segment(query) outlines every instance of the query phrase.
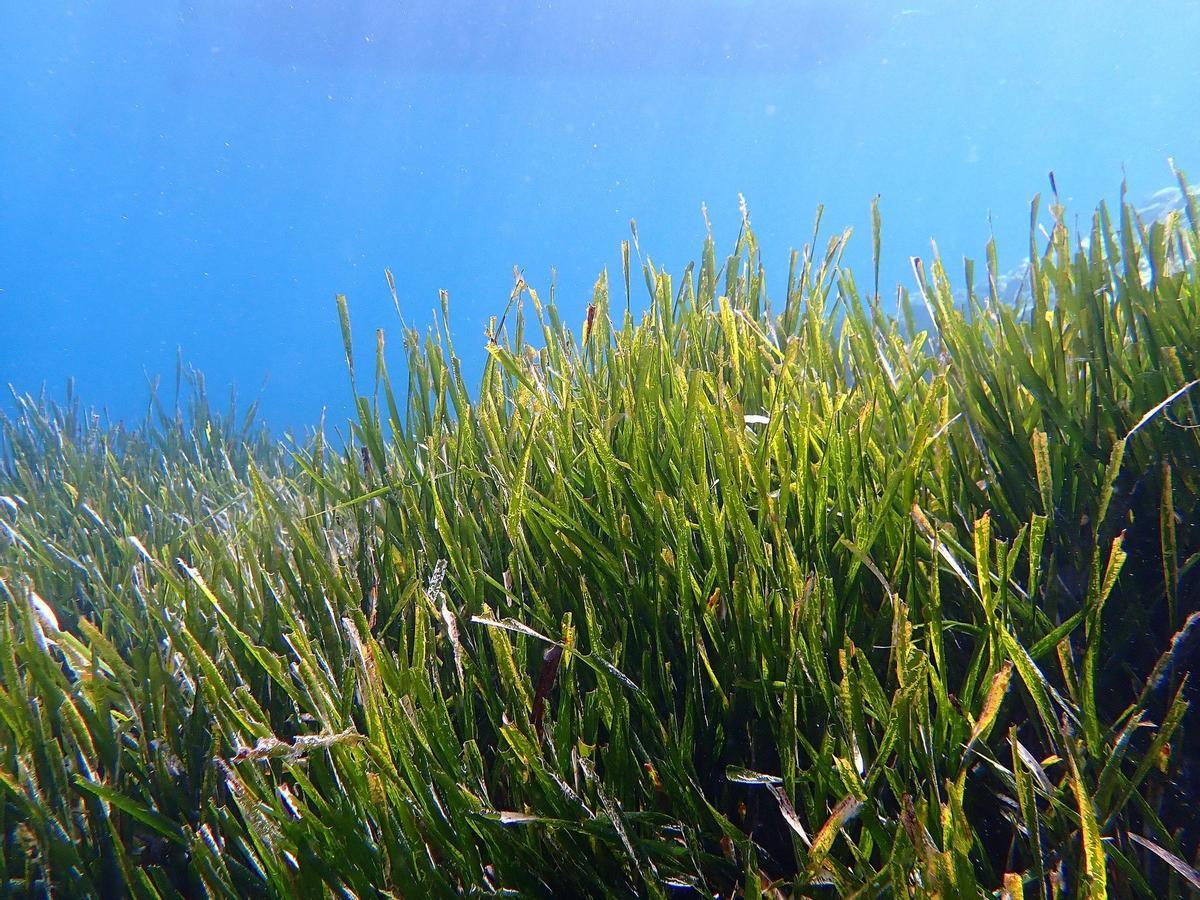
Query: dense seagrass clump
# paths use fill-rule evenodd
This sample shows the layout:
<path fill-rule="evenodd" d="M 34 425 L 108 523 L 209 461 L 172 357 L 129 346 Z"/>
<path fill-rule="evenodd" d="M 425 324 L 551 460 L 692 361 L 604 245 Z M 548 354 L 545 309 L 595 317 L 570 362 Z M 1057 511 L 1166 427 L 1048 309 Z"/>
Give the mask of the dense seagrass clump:
<path fill-rule="evenodd" d="M 1012 306 L 997 296 L 995 253 L 989 251 L 989 288 L 957 303 L 941 261 L 914 262 L 919 294 L 885 313 L 876 276 L 866 294 L 839 262 L 848 234 L 794 255 L 787 283 L 772 306 L 749 222 L 723 265 L 712 247 L 678 281 L 644 262 L 649 311 L 632 315 L 628 243 L 618 306 L 602 276 L 579 337 L 519 278 L 506 317 L 491 329 L 481 384 L 468 390 L 444 319 L 428 337 L 405 331 L 407 386 L 390 384 L 381 334 L 372 378 L 354 356 L 345 301 L 339 304 L 358 417 L 342 447 L 319 432 L 287 449 L 245 419 L 211 413 L 197 378 L 188 409 L 153 406 L 143 425 L 128 431 L 48 400 L 19 397 L 0 444 L 0 873 L 8 891 L 28 896 L 712 896 L 1165 897 L 1200 889 L 1200 726 L 1190 674 L 1200 639 L 1200 236 L 1194 204 L 1151 223 L 1099 209 L 1087 234 L 1073 236 L 1057 203 L 1047 242 L 1034 233 L 1028 284 Z M 926 309 L 933 327 L 918 332 L 913 307 Z"/>

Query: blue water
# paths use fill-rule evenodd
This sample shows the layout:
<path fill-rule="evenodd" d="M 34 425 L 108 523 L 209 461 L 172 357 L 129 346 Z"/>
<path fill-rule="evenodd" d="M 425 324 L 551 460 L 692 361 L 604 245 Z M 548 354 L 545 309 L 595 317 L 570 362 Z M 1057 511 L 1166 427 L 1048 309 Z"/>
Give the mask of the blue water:
<path fill-rule="evenodd" d="M 675 272 L 699 252 L 706 202 L 720 248 L 729 249 L 739 224 L 738 192 L 746 197 L 777 295 L 786 277 L 788 249 L 807 241 L 816 204 L 825 203 L 826 233 L 855 226 L 850 258 L 868 278 L 870 199 L 882 193 L 885 283 L 911 283 L 908 256 L 928 255 L 931 236 L 948 259 L 976 256 L 994 229 L 1004 266 L 1027 255 L 1028 203 L 1054 170 L 1063 198 L 1082 213 L 1128 178 L 1134 199 L 1171 183 L 1168 156 L 1200 180 L 1200 2 L 1117 2 L 723 2 L 385 3 L 380 0 L 58 2 L 0 7 L 0 381 L 61 396 L 70 375 L 86 400 L 133 419 L 144 411 L 148 375 L 172 380 L 177 347 L 217 394 L 236 382 L 243 398 L 259 397 L 268 422 L 281 429 L 345 415 L 349 402 L 332 297 L 345 292 L 368 360 L 375 328 L 385 327 L 397 352 L 400 332 L 382 270 L 393 269 L 407 321 L 425 326 L 442 288 L 449 290 L 456 341 L 471 376 L 480 371 L 485 322 L 506 304 L 514 265 L 545 295 L 554 269 L 566 319 L 581 322 L 595 277 L 605 265 L 619 281 L 619 244 L 636 218 L 643 251 Z"/>

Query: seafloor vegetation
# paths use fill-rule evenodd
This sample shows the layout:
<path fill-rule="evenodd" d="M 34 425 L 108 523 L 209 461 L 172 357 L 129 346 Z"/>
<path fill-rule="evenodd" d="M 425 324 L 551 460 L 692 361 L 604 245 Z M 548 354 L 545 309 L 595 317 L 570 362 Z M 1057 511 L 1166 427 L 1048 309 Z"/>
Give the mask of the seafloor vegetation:
<path fill-rule="evenodd" d="M 339 305 L 358 414 L 349 436 L 278 443 L 248 417 L 210 410 L 197 375 L 130 430 L 65 404 L 22 396 L 4 424 L 0 476 L 0 831 L 6 891 L 39 896 L 667 896 L 1177 896 L 1200 889 L 1200 720 L 1190 671 L 1200 640 L 1200 300 L 1196 204 L 1145 223 L 1127 206 L 1073 235 L 1058 205 L 1052 230 L 1033 233 L 1030 279 L 1014 307 L 996 297 L 996 259 L 962 279 L 991 285 L 957 300 L 940 260 L 913 261 L 919 292 L 891 301 L 838 265 L 846 234 L 796 255 L 771 304 L 751 229 L 722 265 L 711 242 L 681 278 L 626 260 L 621 285 L 600 280 L 580 338 L 520 279 L 477 388 L 464 384 L 444 320 L 429 337 L 406 330 L 407 385 L 390 383 L 380 335 L 373 364 L 351 348 L 346 304 Z M 644 316 L 630 315 L 631 282 L 644 278 L 652 300 Z M 935 327 L 917 331 L 913 307 L 926 307 Z"/>

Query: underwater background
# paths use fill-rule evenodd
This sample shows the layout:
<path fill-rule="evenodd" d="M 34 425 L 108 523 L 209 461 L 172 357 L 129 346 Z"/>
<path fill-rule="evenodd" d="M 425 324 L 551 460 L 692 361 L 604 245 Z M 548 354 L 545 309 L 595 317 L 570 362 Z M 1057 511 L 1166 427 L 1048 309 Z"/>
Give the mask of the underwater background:
<path fill-rule="evenodd" d="M 729 247 L 740 223 L 739 194 L 744 195 L 767 261 L 768 290 L 778 297 L 787 276 L 787 252 L 810 238 L 816 206 L 824 203 L 823 236 L 854 226 L 848 262 L 868 273 L 870 199 L 882 195 L 884 286 L 912 285 L 909 255 L 929 256 L 932 237 L 961 285 L 961 256 L 981 258 L 989 233 L 997 238 L 1001 270 L 1028 256 L 1029 202 L 1053 170 L 1063 202 L 1085 216 L 1098 199 L 1115 200 L 1123 177 L 1136 203 L 1173 183 L 1167 159 L 1200 178 L 1200 2 L 750 2 L 386 3 L 375 0 L 6 3 L 0 10 L 0 382 L 61 397 L 71 376 L 78 394 L 119 418 L 140 419 L 155 374 L 171 389 L 177 349 L 218 397 L 233 383 L 276 430 L 344 420 L 351 405 L 337 333 L 334 293 L 348 294 L 362 345 L 382 326 L 398 351 L 399 329 L 383 270 L 393 270 L 405 320 L 424 327 L 444 288 L 469 385 L 482 366 L 485 325 L 507 303 L 515 264 L 545 297 L 554 269 L 562 315 L 578 328 L 600 269 L 620 272 L 619 246 L 635 218 L 642 250 L 674 274 L 699 253 L 707 210 L 719 247 Z"/>

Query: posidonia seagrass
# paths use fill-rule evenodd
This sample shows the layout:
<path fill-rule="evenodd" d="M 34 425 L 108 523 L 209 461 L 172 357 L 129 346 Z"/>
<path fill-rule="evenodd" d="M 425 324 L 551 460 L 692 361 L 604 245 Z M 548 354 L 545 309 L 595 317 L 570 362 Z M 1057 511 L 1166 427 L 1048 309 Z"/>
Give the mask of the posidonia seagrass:
<path fill-rule="evenodd" d="M 477 351 L 489 354 L 479 386 L 467 389 L 444 317 L 432 334 L 403 331 L 407 385 L 392 389 L 381 335 L 373 374 L 353 352 L 346 302 L 339 304 L 358 415 L 346 446 L 331 447 L 321 430 L 288 448 L 252 422 L 211 410 L 199 377 L 180 375 L 191 396 L 128 430 L 87 415 L 79 404 L 18 395 L 0 450 L 0 828 L 6 889 L 41 896 L 662 896 L 685 887 L 698 896 L 1176 896 L 1199 887 L 1200 747 L 1188 673 L 1200 635 L 1200 396 L 1200 234 L 1194 205 L 1151 223 L 1102 208 L 1080 236 L 1056 203 L 1048 241 L 1032 232 L 1030 285 L 1011 307 L 992 289 L 955 296 L 941 260 L 916 261 L 917 290 L 890 315 L 875 286 L 866 296 L 840 261 L 846 234 L 797 252 L 772 304 L 750 223 L 721 261 L 711 240 L 681 278 L 627 261 L 615 304 L 601 275 L 582 342 L 531 286 L 519 281 L 505 326 Z M 633 283 L 644 278 L 650 306 L 636 316 Z M 917 331 L 912 306 L 927 309 L 933 327 Z"/>

